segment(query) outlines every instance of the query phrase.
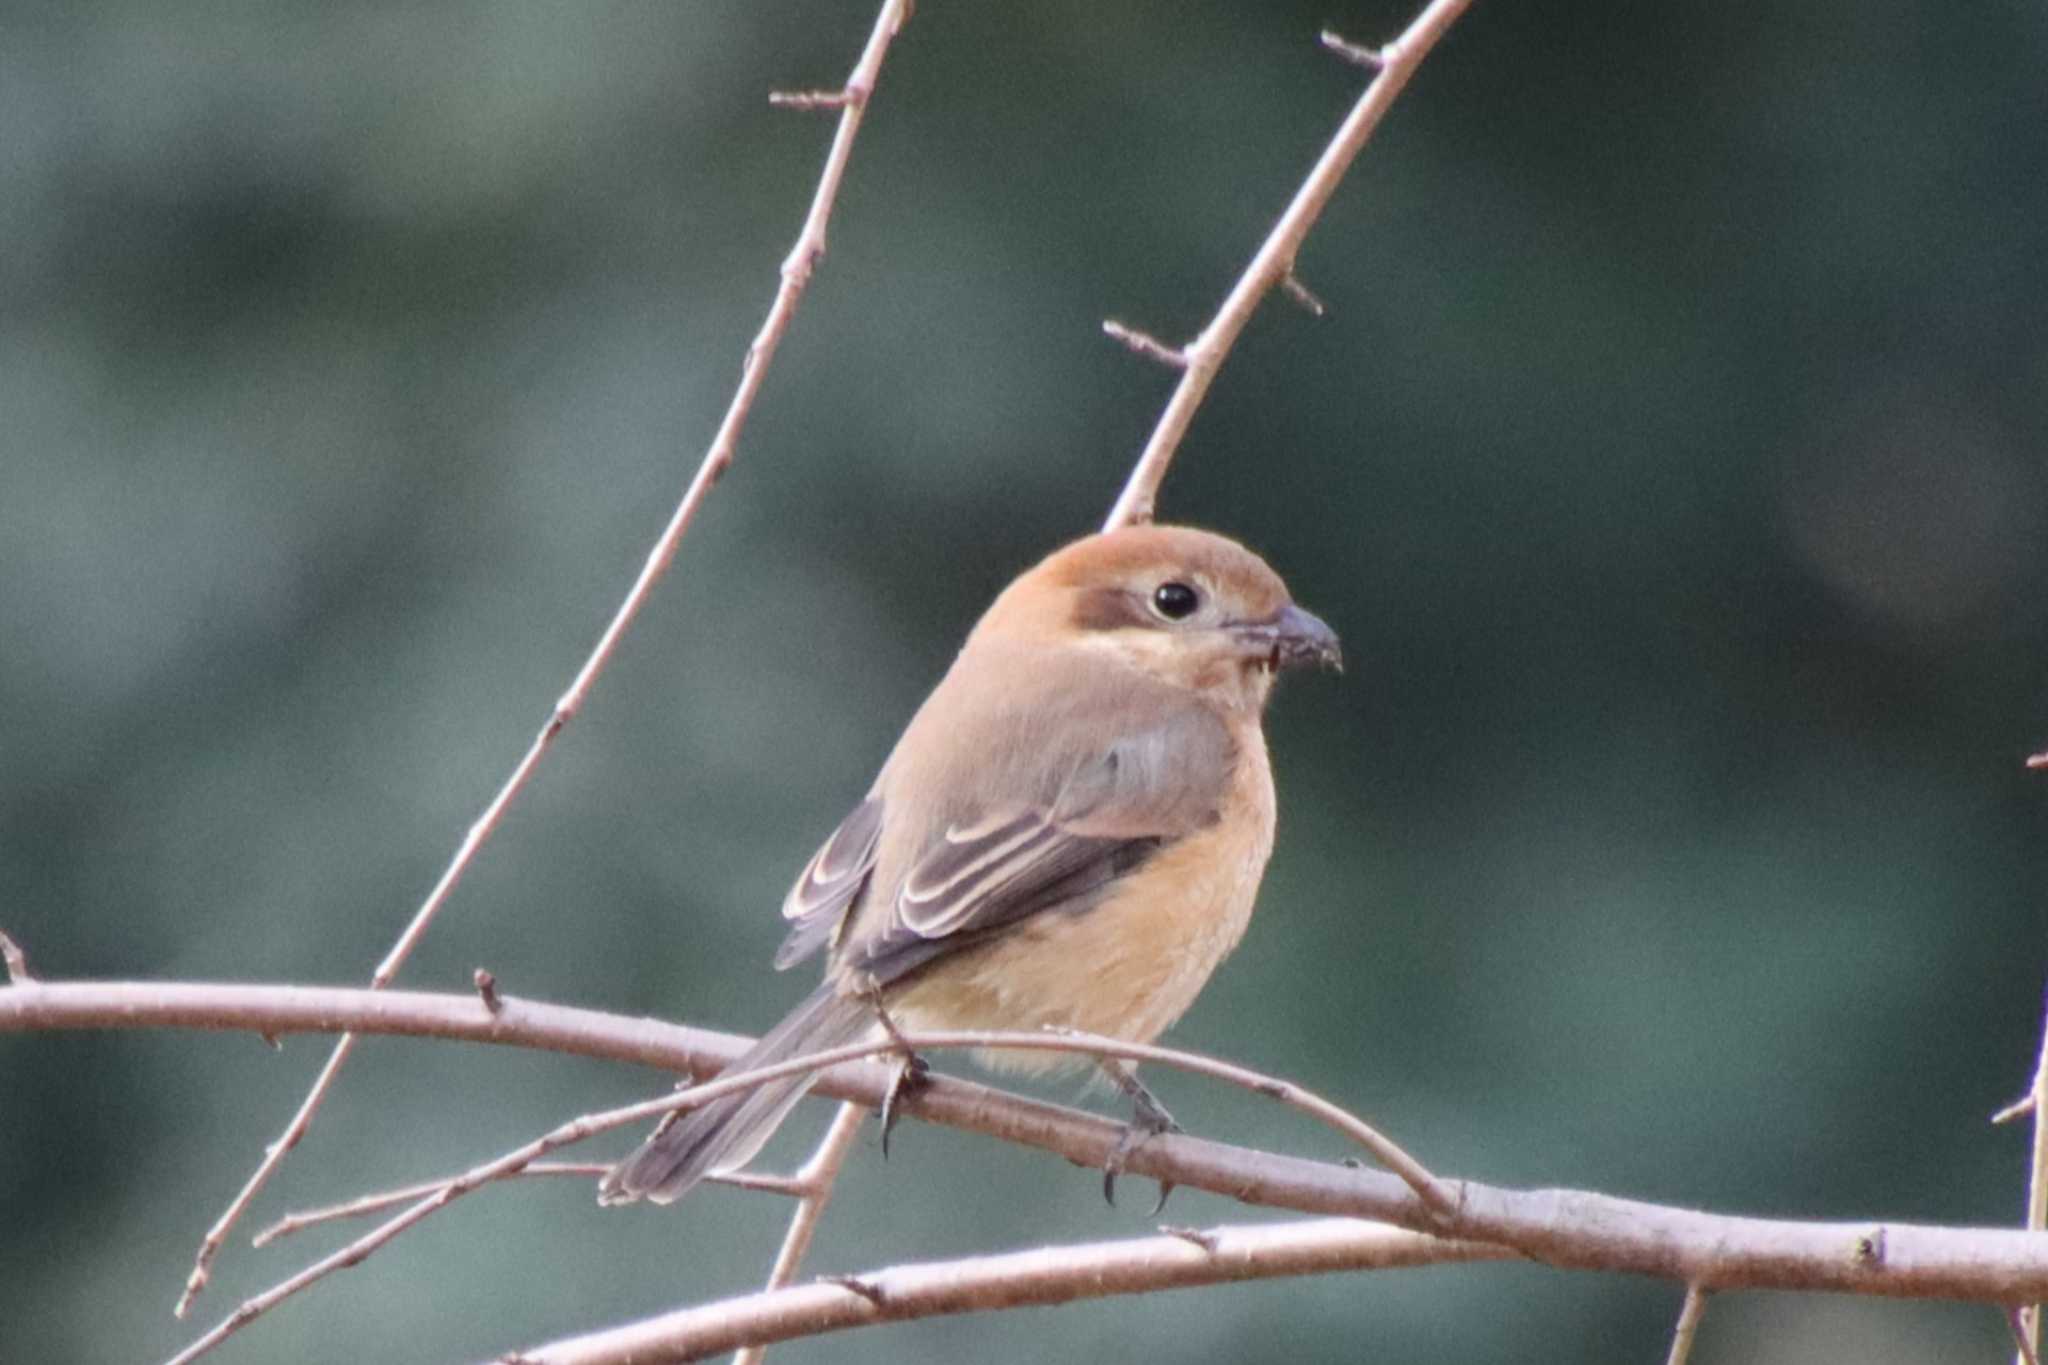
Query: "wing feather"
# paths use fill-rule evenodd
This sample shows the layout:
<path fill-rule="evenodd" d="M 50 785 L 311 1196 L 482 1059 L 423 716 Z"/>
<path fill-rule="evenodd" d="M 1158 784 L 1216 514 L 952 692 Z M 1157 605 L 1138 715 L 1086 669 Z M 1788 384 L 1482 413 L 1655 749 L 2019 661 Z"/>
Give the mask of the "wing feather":
<path fill-rule="evenodd" d="M 855 808 L 816 852 L 785 897 L 781 914 L 793 924 L 773 962 L 780 971 L 812 955 L 835 935 L 849 907 L 865 886 L 873 871 L 883 825 L 884 803 L 879 797 L 870 797 Z"/>

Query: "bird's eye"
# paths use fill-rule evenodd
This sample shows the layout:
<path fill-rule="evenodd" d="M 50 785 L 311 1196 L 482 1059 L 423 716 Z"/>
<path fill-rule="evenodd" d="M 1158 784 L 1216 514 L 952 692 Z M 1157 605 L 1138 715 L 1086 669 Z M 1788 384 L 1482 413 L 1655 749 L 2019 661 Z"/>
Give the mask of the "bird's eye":
<path fill-rule="evenodd" d="M 1170 581 L 1157 586 L 1152 595 L 1152 604 L 1155 611 L 1164 618 L 1171 620 L 1181 620 L 1192 614 L 1200 606 L 1200 595 L 1196 589 L 1185 583 L 1177 581 Z"/>

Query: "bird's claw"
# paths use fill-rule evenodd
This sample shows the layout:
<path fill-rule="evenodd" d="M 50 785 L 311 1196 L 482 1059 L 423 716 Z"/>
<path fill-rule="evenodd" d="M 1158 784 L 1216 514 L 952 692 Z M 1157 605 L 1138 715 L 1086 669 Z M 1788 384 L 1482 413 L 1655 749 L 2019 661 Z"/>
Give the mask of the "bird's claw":
<path fill-rule="evenodd" d="M 1117 1177 L 1125 1168 L 1130 1156 L 1152 1138 L 1167 1133 L 1177 1134 L 1185 1131 L 1147 1091 L 1134 1097 L 1134 1115 L 1104 1162 L 1103 1194 L 1107 1204 L 1115 1206 L 1115 1185 Z M 1174 1182 L 1161 1180 L 1157 1200 L 1149 1216 L 1156 1218 L 1164 1208 L 1175 1186 Z"/>
<path fill-rule="evenodd" d="M 929 1083 L 929 1064 L 919 1055 L 911 1051 L 903 1056 L 894 1078 L 885 1094 L 879 1113 L 881 1128 L 880 1146 L 883 1157 L 887 1160 L 891 1134 L 902 1113 L 898 1106 L 900 1100 L 917 1092 Z"/>

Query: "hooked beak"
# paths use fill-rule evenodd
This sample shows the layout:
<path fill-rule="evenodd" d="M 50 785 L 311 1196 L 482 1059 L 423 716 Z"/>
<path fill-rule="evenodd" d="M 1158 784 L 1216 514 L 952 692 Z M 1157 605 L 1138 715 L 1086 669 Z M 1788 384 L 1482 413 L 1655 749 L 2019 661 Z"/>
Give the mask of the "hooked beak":
<path fill-rule="evenodd" d="M 1339 639 L 1330 626 L 1310 612 L 1290 604 L 1269 620 L 1235 627 L 1235 632 L 1250 654 L 1261 657 L 1265 666 L 1274 672 L 1311 663 L 1341 673 L 1342 659 Z"/>

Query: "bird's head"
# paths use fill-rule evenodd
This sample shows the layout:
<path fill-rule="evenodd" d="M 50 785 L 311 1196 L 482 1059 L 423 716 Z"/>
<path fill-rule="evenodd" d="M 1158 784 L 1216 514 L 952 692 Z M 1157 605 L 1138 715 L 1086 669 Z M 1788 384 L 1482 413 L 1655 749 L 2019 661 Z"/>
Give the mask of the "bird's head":
<path fill-rule="evenodd" d="M 1263 704 L 1279 671 L 1304 664 L 1341 668 L 1340 643 L 1328 624 L 1294 604 L 1281 578 L 1257 555 L 1229 538 L 1187 527 L 1143 526 L 1094 535 L 1061 548 L 1012 584 L 990 609 L 975 633 L 1105 651 L 1163 682 L 1206 693 L 1229 705 L 1257 710 Z"/>

